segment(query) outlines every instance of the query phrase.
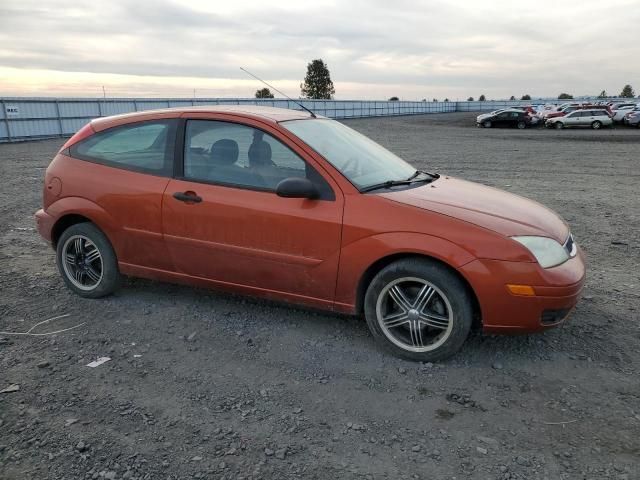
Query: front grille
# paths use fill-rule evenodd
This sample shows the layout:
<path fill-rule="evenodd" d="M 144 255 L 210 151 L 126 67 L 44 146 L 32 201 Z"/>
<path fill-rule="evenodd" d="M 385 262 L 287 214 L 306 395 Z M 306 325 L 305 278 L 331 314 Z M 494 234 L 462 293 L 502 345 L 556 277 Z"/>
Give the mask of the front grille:
<path fill-rule="evenodd" d="M 576 255 L 577 251 L 577 246 L 574 239 L 573 235 L 570 233 L 568 238 L 563 246 L 569 255 L 570 257 L 574 257 Z"/>

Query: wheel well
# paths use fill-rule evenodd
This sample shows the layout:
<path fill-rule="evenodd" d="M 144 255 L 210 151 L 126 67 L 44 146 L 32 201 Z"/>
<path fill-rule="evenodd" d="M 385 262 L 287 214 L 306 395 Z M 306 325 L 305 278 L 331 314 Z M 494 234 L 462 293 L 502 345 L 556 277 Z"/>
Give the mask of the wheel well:
<path fill-rule="evenodd" d="M 362 276 L 358 285 L 356 303 L 356 314 L 361 315 L 364 310 L 364 300 L 368 286 L 376 275 L 384 268 L 397 260 L 409 258 L 420 258 L 435 262 L 443 266 L 452 272 L 463 282 L 472 301 L 473 315 L 473 328 L 481 327 L 482 323 L 480 306 L 476 295 L 473 289 L 469 283 L 457 270 L 446 263 L 436 258 L 427 255 L 403 253 L 398 253 L 381 258 L 368 267 Z"/>
<path fill-rule="evenodd" d="M 72 225 L 80 223 L 91 222 L 88 218 L 78 214 L 69 214 L 62 217 L 55 223 L 53 227 L 51 236 L 53 247 L 55 248 L 60 237 L 64 231 Z"/>

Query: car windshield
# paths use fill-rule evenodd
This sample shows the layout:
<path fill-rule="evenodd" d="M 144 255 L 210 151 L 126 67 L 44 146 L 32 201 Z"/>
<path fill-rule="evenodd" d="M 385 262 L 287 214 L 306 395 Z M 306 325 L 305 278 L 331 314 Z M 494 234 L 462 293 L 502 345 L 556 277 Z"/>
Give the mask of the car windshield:
<path fill-rule="evenodd" d="M 327 119 L 312 119 L 308 120 L 295 120 L 282 122 L 281 125 L 294 134 L 321 155 L 346 177 L 353 184 L 359 189 L 364 189 L 371 186 L 385 182 L 406 180 L 416 174 L 416 169 L 394 154 L 365 136 L 346 126 L 336 121 Z"/>

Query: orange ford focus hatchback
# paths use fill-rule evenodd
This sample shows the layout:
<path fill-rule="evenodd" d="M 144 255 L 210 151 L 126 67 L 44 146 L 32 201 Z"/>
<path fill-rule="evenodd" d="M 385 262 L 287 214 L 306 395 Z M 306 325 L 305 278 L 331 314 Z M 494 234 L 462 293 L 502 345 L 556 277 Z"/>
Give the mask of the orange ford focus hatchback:
<path fill-rule="evenodd" d="M 46 171 L 43 208 L 36 213 L 38 231 L 55 248 L 58 268 L 68 287 L 79 295 L 94 298 L 112 293 L 125 275 L 224 289 L 364 317 L 374 337 L 398 356 L 429 362 L 449 356 L 461 347 L 474 323 L 487 332 L 534 332 L 562 323 L 578 300 L 585 276 L 584 257 L 564 220 L 538 203 L 486 186 L 418 170 L 373 141 L 338 122 L 297 111 L 251 106 L 219 106 L 153 111 L 96 119 L 82 129 L 63 146 Z"/>

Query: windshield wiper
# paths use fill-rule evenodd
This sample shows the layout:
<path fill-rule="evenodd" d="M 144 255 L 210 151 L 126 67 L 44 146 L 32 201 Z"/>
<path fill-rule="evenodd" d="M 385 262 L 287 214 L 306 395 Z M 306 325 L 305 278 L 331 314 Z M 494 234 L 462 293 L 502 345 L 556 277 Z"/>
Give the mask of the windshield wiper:
<path fill-rule="evenodd" d="M 419 182 L 424 182 L 428 183 L 433 181 L 438 178 L 439 178 L 439 174 L 433 174 L 423 171 L 417 170 L 410 177 L 404 180 L 390 180 L 376 184 L 361 188 L 360 191 L 362 193 L 380 189 L 388 189 L 397 186 L 408 185 L 412 183 Z M 429 175 L 429 178 L 418 179 L 417 177 L 422 174 Z"/>

